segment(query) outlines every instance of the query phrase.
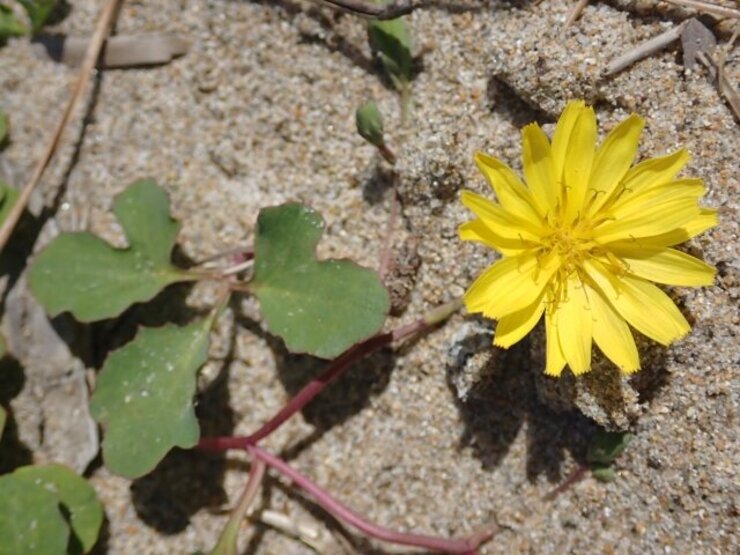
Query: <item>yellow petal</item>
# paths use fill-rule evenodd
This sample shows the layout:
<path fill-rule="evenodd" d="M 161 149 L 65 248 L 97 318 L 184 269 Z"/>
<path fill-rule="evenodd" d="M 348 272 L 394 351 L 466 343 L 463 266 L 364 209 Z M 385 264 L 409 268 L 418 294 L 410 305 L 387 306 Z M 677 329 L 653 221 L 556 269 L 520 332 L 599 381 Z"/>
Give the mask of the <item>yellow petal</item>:
<path fill-rule="evenodd" d="M 610 220 L 594 228 L 594 236 L 597 242 L 604 244 L 609 242 L 658 235 L 667 231 L 682 227 L 699 215 L 700 210 L 695 198 L 679 198 L 670 200 L 658 206 L 651 207 L 648 211 L 637 212 L 632 216 L 614 220 Z"/>
<path fill-rule="evenodd" d="M 507 239 L 526 241 L 538 241 L 541 233 L 535 223 L 521 219 L 506 211 L 499 205 L 475 193 L 465 190 L 461 196 L 462 203 L 479 217 L 495 234 Z"/>
<path fill-rule="evenodd" d="M 460 239 L 467 241 L 475 241 L 480 242 L 506 256 L 515 256 L 522 253 L 526 248 L 527 243 L 523 242 L 519 239 L 506 239 L 497 235 L 484 224 L 483 220 L 477 219 L 460 225 L 458 231 Z"/>
<path fill-rule="evenodd" d="M 575 271 L 568 277 L 566 296 L 558 305 L 556 310 L 559 342 L 561 350 L 574 374 L 578 375 L 589 371 L 591 366 L 592 322 L 592 314 L 584 285 Z"/>
<path fill-rule="evenodd" d="M 657 247 L 670 247 L 687 241 L 691 238 L 704 232 L 718 224 L 718 218 L 716 209 L 700 207 L 700 213 L 684 225 L 677 229 L 649 237 L 637 238 L 628 241 L 640 248 Z"/>
<path fill-rule="evenodd" d="M 609 197 L 631 166 L 636 154 L 640 135 L 644 126 L 644 120 L 634 113 L 612 130 L 600 146 L 596 153 L 586 198 L 590 202 L 589 211 L 593 215 Z"/>
<path fill-rule="evenodd" d="M 552 212 L 557 205 L 558 193 L 558 185 L 555 174 L 549 141 L 539 125 L 533 123 L 524 127 L 522 131 L 523 145 L 523 169 L 527 184 L 541 213 L 546 214 Z"/>
<path fill-rule="evenodd" d="M 614 203 L 607 214 L 614 219 L 619 219 L 641 214 L 650 211 L 653 207 L 658 206 L 664 202 L 681 198 L 692 198 L 698 200 L 706 191 L 703 181 L 699 179 L 685 179 L 671 182 L 661 186 L 651 188 L 639 194 L 627 193 Z"/>
<path fill-rule="evenodd" d="M 505 348 L 507 348 L 519 341 L 531 331 L 540 319 L 545 309 L 545 304 L 544 300 L 545 292 L 543 291 L 540 296 L 534 303 L 523 309 L 503 317 L 499 321 L 496 327 L 494 345 Z"/>
<path fill-rule="evenodd" d="M 703 286 L 712 284 L 716 273 L 715 268 L 694 257 L 674 249 L 652 248 L 636 249 L 632 243 L 626 242 L 609 244 L 609 250 L 627 264 L 629 273 L 654 282 L 671 285 L 684 286 Z"/>
<path fill-rule="evenodd" d="M 556 179 L 560 183 L 562 183 L 564 165 L 567 148 L 570 141 L 570 137 L 576 122 L 581 113 L 585 108 L 585 103 L 581 99 L 569 102 L 559 118 L 553 137 L 552 144 L 552 156 Z"/>
<path fill-rule="evenodd" d="M 560 347 L 558 335 L 557 312 L 548 309 L 545 319 L 546 325 L 546 363 L 545 374 L 556 377 L 560 376 L 566 363 L 565 358 Z"/>
<path fill-rule="evenodd" d="M 524 185 L 511 168 L 499 160 L 479 151 L 475 156 L 475 161 L 478 167 L 490 183 L 500 203 L 504 209 L 521 218 L 536 221 L 541 220 L 543 215 L 538 210 L 531 193 Z"/>
<path fill-rule="evenodd" d="M 620 368 L 622 372 L 631 373 L 640 369 L 639 355 L 631 332 L 627 324 L 600 292 L 587 286 L 588 296 L 593 317 L 593 337 L 595 342 L 604 355 Z"/>
<path fill-rule="evenodd" d="M 566 152 L 563 174 L 564 193 L 565 201 L 564 201 L 566 217 L 571 220 L 583 213 L 585 200 L 595 154 L 595 145 L 597 133 L 596 118 L 592 107 L 586 107 L 580 114 L 574 126 Z"/>
<path fill-rule="evenodd" d="M 480 275 L 467 291 L 464 298 L 467 309 L 470 313 L 482 312 L 486 317 L 498 319 L 523 309 L 535 302 L 542 292 L 548 281 L 559 265 L 559 259 L 553 256 L 541 263 L 533 253 L 529 252 L 520 256 L 502 259 Z"/>
<path fill-rule="evenodd" d="M 628 323 L 645 335 L 666 346 L 690 332 L 690 327 L 683 316 L 670 298 L 656 286 L 641 279 L 624 275 L 616 277 L 602 264 L 594 260 L 585 261 L 583 267 L 599 289 Z"/>
<path fill-rule="evenodd" d="M 622 181 L 623 188 L 627 191 L 637 194 L 652 187 L 663 185 L 672 181 L 681 169 L 688 161 L 690 157 L 688 153 L 684 148 L 665 156 L 645 160 L 629 170 Z"/>

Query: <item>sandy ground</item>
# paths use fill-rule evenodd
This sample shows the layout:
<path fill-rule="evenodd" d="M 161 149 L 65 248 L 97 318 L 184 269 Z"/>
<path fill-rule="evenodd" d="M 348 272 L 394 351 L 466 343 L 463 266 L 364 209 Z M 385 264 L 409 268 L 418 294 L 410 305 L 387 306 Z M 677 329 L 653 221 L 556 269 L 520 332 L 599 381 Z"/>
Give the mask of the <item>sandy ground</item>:
<path fill-rule="evenodd" d="M 81 140 L 79 126 L 72 126 L 42 187 L 45 203 L 56 206 L 35 248 L 56 230 L 88 229 L 120 244 L 120 233 L 110 212 L 112 197 L 135 179 L 152 176 L 169 191 L 176 216 L 182 220 L 182 256 L 194 260 L 249 242 L 259 208 L 297 199 L 320 210 L 328 224 L 320 255 L 345 256 L 376 267 L 391 206 L 389 187 L 395 183 L 403 208 L 403 228 L 395 236 L 396 248 L 415 240 L 421 261 L 403 321 L 460 294 L 492 258 L 483 247 L 459 242 L 455 228 L 469 217 L 457 198 L 460 189 L 487 190 L 471 159 L 481 149 L 520 167 L 519 127 L 533 120 L 552 125 L 566 98 L 583 97 L 594 103 L 604 132 L 634 110 L 648 118 L 639 156 L 655 156 L 684 145 L 694 156 L 684 174 L 704 178 L 709 191 L 705 203 L 720 210 L 721 225 L 687 246 L 719 269 L 716 286 L 698 290 L 679 289 L 671 293 L 694 326 L 692 335 L 668 350 L 641 340 L 644 370 L 632 379 L 622 379 L 601 359 L 586 379 L 545 379 L 541 332 L 506 353 L 490 348 L 493 323 L 457 314 L 444 327 L 404 347 L 378 354 L 356 368 L 266 442 L 300 470 L 367 517 L 391 527 L 441 535 L 464 535 L 496 522 L 501 530 L 482 553 L 730 554 L 738 551 L 738 297 L 738 126 L 704 70 L 685 71 L 677 44 L 608 80 L 598 74 L 612 57 L 677 23 L 685 13 L 649 2 L 592 3 L 572 29 L 559 31 L 571 4 L 561 0 L 539 2 L 434 2 L 408 16 L 418 55 L 411 122 L 400 128 L 398 97 L 382 78 L 372 58 L 362 20 L 308 4 L 279 1 L 184 0 L 164 2 L 125 1 L 117 33 L 175 32 L 193 41 L 189 54 L 164 67 L 101 72 Z M 87 471 L 105 505 L 107 524 L 98 553 L 187 553 L 212 546 L 246 477 L 242 458 L 173 452 L 152 474 L 133 482 L 112 475 L 95 460 Z M 247 433 L 264 421 L 323 364 L 308 357 L 291 356 L 260 325 L 254 301 L 235 302 L 224 319 L 203 382 L 223 368 L 228 379 L 210 384 L 198 400 L 205 434 Z M 12 119 L 12 140 L 2 162 L 17 185 L 28 176 L 65 101 L 76 71 L 49 60 L 24 38 L 0 49 L 0 102 Z M 8 369 L 0 388 L 13 409 L 12 438 L 18 461 L 59 459 L 84 450 L 77 434 L 53 443 L 43 439 L 50 379 L 44 366 L 22 349 L 11 394 Z M 58 385 L 73 368 L 98 367 L 106 351 L 128 338 L 135 324 L 188 319 L 182 301 L 197 310 L 212 301 L 208 288 L 176 289 L 156 300 L 154 310 L 133 310 L 119 329 L 107 324 L 73 329 L 96 348 L 53 378 Z M 279 479 L 270 479 L 259 504 L 326 533 L 325 552 L 395 552 L 343 528 Z M 587 477 L 551 502 L 542 499 L 581 463 L 596 424 L 634 431 L 636 438 L 618 464 L 618 480 L 607 485 Z M 378 100 L 398 162 L 393 173 L 354 131 L 354 109 L 369 96 Z M 308 546 L 266 526 L 244 526 L 243 553 L 311 554 Z M 90 33 L 100 2 L 79 1 L 56 30 L 71 34 Z M 737 62 L 728 69 L 737 83 Z"/>

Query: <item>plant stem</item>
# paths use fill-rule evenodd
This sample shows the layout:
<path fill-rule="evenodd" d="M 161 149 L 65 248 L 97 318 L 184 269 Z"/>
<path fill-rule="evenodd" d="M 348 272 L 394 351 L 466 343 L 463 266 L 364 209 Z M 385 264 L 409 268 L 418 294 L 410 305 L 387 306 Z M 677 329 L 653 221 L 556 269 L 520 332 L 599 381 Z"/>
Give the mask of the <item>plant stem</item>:
<path fill-rule="evenodd" d="M 272 433 L 293 415 L 301 410 L 330 384 L 345 372 L 353 364 L 392 342 L 405 339 L 417 333 L 431 328 L 447 318 L 460 308 L 462 300 L 456 299 L 430 311 L 420 319 L 395 329 L 390 332 L 377 335 L 347 350 L 330 364 L 322 374 L 308 383 L 274 416 L 259 429 L 250 436 L 202 438 L 197 445 L 200 450 L 221 451 L 229 449 L 247 449 Z"/>
<path fill-rule="evenodd" d="M 237 542 L 239 530 L 246 513 L 252 504 L 255 498 L 262 481 L 266 467 L 265 462 L 255 457 L 251 465 L 249 478 L 245 488 L 239 499 L 237 505 L 232 512 L 228 521 L 222 532 L 216 545 L 210 553 L 210 555 L 237 555 Z"/>
<path fill-rule="evenodd" d="M 568 477 L 558 486 L 543 497 L 544 500 L 548 501 L 552 501 L 559 495 L 571 487 L 580 480 L 583 479 L 586 473 L 589 469 L 589 465 L 580 465 L 574 469 Z"/>
<path fill-rule="evenodd" d="M 493 535 L 493 529 L 476 534 L 467 539 L 449 539 L 410 533 L 399 532 L 380 526 L 365 519 L 298 472 L 281 459 L 254 445 L 247 447 L 251 454 L 287 477 L 297 485 L 312 495 L 319 505 L 336 517 L 350 524 L 371 537 L 398 544 L 407 545 L 449 553 L 468 554 L 475 553 L 479 545 Z"/>

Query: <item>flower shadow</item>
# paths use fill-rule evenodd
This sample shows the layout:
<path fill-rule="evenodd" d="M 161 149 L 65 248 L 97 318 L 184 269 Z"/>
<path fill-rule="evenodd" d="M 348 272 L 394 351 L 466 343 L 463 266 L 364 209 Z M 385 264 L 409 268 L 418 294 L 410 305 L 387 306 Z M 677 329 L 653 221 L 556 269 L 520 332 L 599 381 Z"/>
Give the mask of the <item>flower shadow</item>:
<path fill-rule="evenodd" d="M 561 480 L 567 452 L 578 462 L 584 461 L 588 441 L 595 426 L 577 411 L 555 411 L 540 402 L 537 393 L 535 370 L 545 365 L 534 351 L 528 338 L 507 350 L 492 349 L 490 332 L 481 331 L 482 327 L 457 343 L 456 356 L 448 363 L 447 372 L 448 383 L 457 400 L 457 405 L 465 425 L 464 433 L 460 439 L 460 447 L 471 447 L 485 470 L 494 470 L 502 463 L 520 434 L 525 434 L 526 450 L 526 476 L 529 481 L 536 481 L 542 474 L 551 484 Z M 469 385 L 463 392 L 460 387 L 461 376 L 467 373 Z"/>

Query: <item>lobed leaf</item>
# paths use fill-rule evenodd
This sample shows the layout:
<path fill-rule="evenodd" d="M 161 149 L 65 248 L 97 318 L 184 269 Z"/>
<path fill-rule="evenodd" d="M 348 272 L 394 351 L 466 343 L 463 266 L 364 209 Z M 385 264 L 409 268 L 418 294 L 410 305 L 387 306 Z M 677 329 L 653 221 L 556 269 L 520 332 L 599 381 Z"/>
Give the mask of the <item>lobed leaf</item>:
<path fill-rule="evenodd" d="M 117 316 L 132 304 L 149 300 L 169 284 L 194 279 L 188 272 L 171 265 L 170 257 L 180 225 L 169 216 L 169 201 L 166 193 L 151 180 L 139 180 L 115 198 L 113 210 L 123 229 L 128 240 L 129 248 L 116 249 L 95 235 L 85 232 L 60 234 L 36 258 L 30 267 L 29 282 L 32 293 L 52 317 L 68 310 L 80 321 L 88 322 Z"/>
<path fill-rule="evenodd" d="M 388 295 L 377 274 L 350 261 L 332 259 L 319 262 L 315 256 L 315 249 L 325 226 L 319 213 L 304 205 L 292 203 L 264 209 L 259 214 L 256 233 L 254 277 L 249 287 L 259 299 L 261 310 L 270 330 L 281 337 L 292 352 L 303 352 L 325 358 L 333 358 L 354 344 L 374 335 L 382 326 L 389 307 Z"/>
<path fill-rule="evenodd" d="M 93 487 L 67 467 L 56 464 L 42 466 L 31 466 L 23 467 L 10 474 L 0 477 L 0 555 L 62 555 L 68 552 L 70 541 L 70 529 L 77 543 L 84 553 L 90 552 L 97 540 L 103 518 L 103 510 Z M 65 510 L 60 512 L 60 505 Z"/>
<path fill-rule="evenodd" d="M 106 429 L 102 447 L 105 464 L 111 471 L 130 478 L 139 477 L 152 470 L 173 447 L 190 448 L 198 442 L 200 432 L 193 406 L 197 371 L 206 362 L 212 318 L 207 319 L 182 327 L 168 325 L 161 328 L 142 328 L 133 340 L 108 358 L 98 378 L 97 386 L 90 402 L 91 414 Z"/>

